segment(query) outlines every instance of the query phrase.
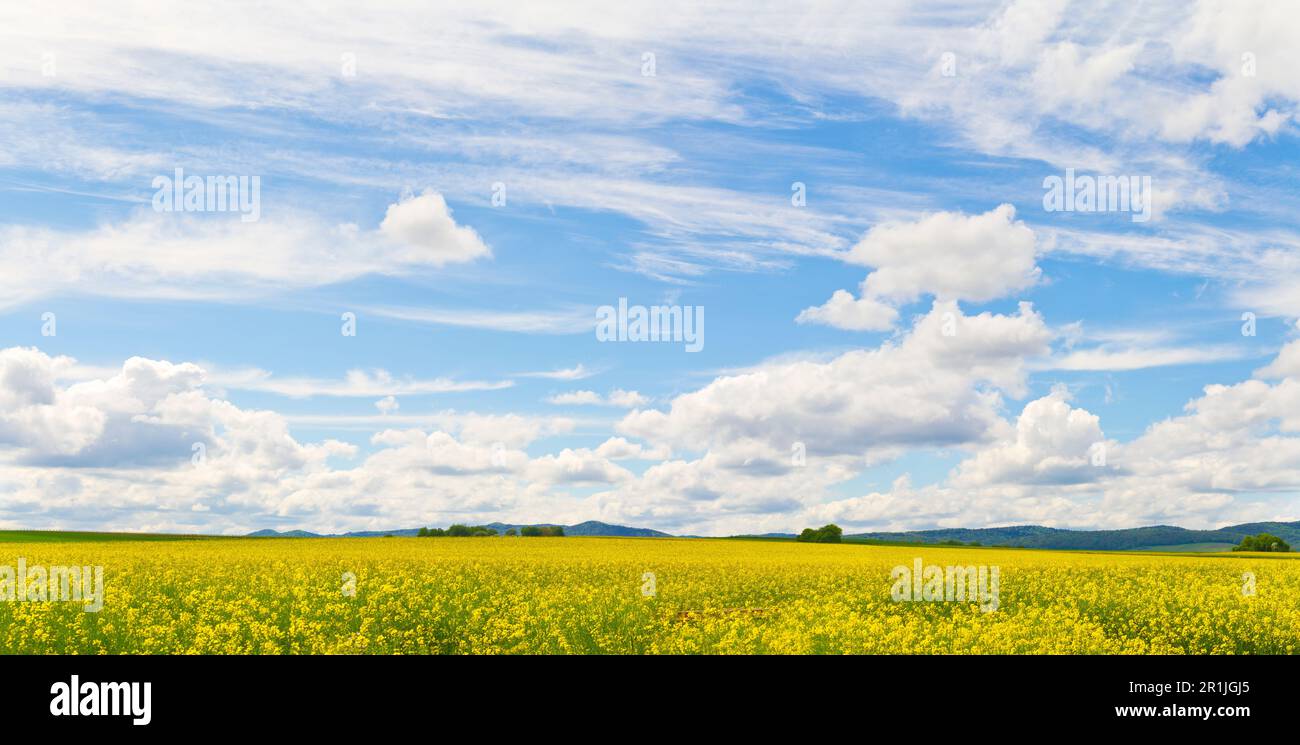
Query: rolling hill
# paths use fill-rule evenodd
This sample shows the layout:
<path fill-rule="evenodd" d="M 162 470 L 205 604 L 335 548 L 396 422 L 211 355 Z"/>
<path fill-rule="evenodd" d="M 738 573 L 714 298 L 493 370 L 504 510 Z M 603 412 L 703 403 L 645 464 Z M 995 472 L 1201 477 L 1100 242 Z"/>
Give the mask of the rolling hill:
<path fill-rule="evenodd" d="M 862 533 L 844 536 L 845 540 L 935 544 L 950 541 L 996 546 L 1072 550 L 1161 550 L 1166 547 L 1202 544 L 1209 546 L 1237 545 L 1246 536 L 1266 532 L 1278 536 L 1294 546 L 1300 545 L 1300 522 L 1261 522 L 1229 526 L 1215 530 L 1195 530 L 1163 525 L 1129 529 L 1088 531 L 1050 528 L 1041 526 L 1016 526 L 1001 528 L 926 530 L 922 531 Z"/>

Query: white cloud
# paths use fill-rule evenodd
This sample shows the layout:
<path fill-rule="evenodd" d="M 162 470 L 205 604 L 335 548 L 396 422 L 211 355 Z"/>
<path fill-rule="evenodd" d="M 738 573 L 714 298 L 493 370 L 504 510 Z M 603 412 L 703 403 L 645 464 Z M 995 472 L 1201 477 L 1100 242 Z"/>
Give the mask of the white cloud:
<path fill-rule="evenodd" d="M 1293 378 L 1300 379 L 1300 340 L 1293 340 L 1282 347 L 1275 359 L 1261 369 L 1255 371 L 1255 377 L 1266 379 Z"/>
<path fill-rule="evenodd" d="M 518 373 L 519 377 L 532 377 L 562 380 L 577 380 L 586 378 L 596 374 L 592 371 L 590 371 L 581 363 L 572 368 L 563 368 L 555 370 Z"/>
<path fill-rule="evenodd" d="M 895 528 L 1032 523 L 1092 527 L 1125 527 L 1155 521 L 1209 527 L 1225 519 L 1269 519 L 1281 514 L 1252 495 L 1297 493 L 1300 483 L 1300 385 L 1285 347 L 1263 380 L 1209 386 L 1182 414 L 1153 425 L 1130 443 L 1106 439 L 1097 415 L 1071 405 L 1063 388 L 1026 404 L 1011 423 L 1000 416 L 1004 395 L 1022 392 L 1025 360 L 1042 354 L 1052 334 L 1026 305 L 1016 316 L 957 315 L 957 337 L 942 335 L 943 313 L 957 312 L 955 304 L 939 303 L 905 335 L 874 350 L 846 353 L 828 361 L 770 362 L 742 375 L 726 376 L 672 401 L 667 411 L 634 411 L 618 427 L 641 441 L 613 436 L 593 449 L 571 448 L 530 456 L 526 450 L 545 437 L 572 432 L 571 419 L 440 411 L 424 429 L 383 429 L 372 438 L 373 452 L 348 469 L 331 465 L 331 458 L 355 458 L 356 448 L 336 441 L 304 445 L 291 435 L 285 416 L 244 409 L 210 395 L 198 366 L 134 358 L 108 377 L 62 385 L 59 376 L 76 362 L 22 347 L 0 351 L 0 507 L 28 525 L 246 530 L 271 524 L 324 530 L 377 528 L 479 519 L 606 519 L 697 533 L 779 530 L 830 519 L 852 528 Z M 971 452 L 943 483 L 915 487 L 906 476 L 886 490 L 835 500 L 831 491 L 882 459 L 930 447 L 953 447 Z M 616 463 L 620 459 L 651 462 L 640 476 Z M 564 497 L 569 487 L 603 487 L 587 498 Z M 1098 442 L 1105 443 L 1104 465 L 1092 460 Z M 202 464 L 192 462 L 194 443 L 204 444 Z M 795 444 L 806 446 L 803 462 L 791 456 Z M 674 448 L 701 453 L 672 459 Z"/>
<path fill-rule="evenodd" d="M 547 398 L 547 402 L 558 405 L 587 405 L 608 406 L 624 408 L 638 408 L 647 404 L 649 399 L 637 392 L 620 389 L 614 389 L 606 397 L 592 390 L 579 390 L 554 395 Z"/>
<path fill-rule="evenodd" d="M 72 359 L 51 357 L 31 348 L 0 349 L 0 400 L 5 403 L 0 430 L 0 509 L 11 515 L 21 513 L 27 528 L 48 524 L 132 529 L 244 530 L 286 523 L 326 530 L 416 524 L 461 519 L 467 511 L 496 516 L 529 512 L 566 515 L 552 503 L 548 511 L 546 486 L 613 483 L 631 477 L 602 453 L 573 449 L 531 458 L 521 449 L 539 437 L 571 431 L 572 420 L 442 411 L 430 431 L 383 429 L 371 439 L 376 450 L 351 469 L 332 468 L 331 457 L 355 457 L 357 448 L 334 440 L 305 445 L 292 438 L 286 418 L 274 412 L 243 409 L 207 394 L 201 367 L 133 357 L 109 377 L 60 386 L 58 369 L 76 365 Z M 610 452 L 605 453 L 634 458 L 634 452 Z"/>
<path fill-rule="evenodd" d="M 936 302 L 930 313 L 918 319 L 910 333 L 898 343 L 886 343 L 878 349 L 850 351 L 825 363 L 805 360 L 769 364 L 743 374 L 720 377 L 702 389 L 673 398 L 668 411 L 646 410 L 630 413 L 618 426 L 620 432 L 694 451 L 756 440 L 786 458 L 793 442 L 805 442 L 809 453 L 833 455 L 858 454 L 904 446 L 961 444 L 982 439 L 997 420 L 998 389 L 1018 395 L 1023 388 L 1023 358 L 1045 352 L 1051 334 L 1029 304 L 1022 304 L 1017 315 L 963 315 L 955 303 Z M 956 335 L 943 333 L 950 322 Z"/>
<path fill-rule="evenodd" d="M 1051 340 L 1037 314 L 963 316 L 956 302 L 1008 297 L 1038 282 L 1035 252 L 1049 249 L 1238 281 L 1237 305 L 1263 313 L 1296 315 L 1295 242 L 1284 230 L 1269 232 L 1171 224 L 1124 235 L 1027 229 L 1006 205 L 979 216 L 947 211 L 907 222 L 890 215 L 848 252 L 843 238 L 882 210 L 865 200 L 852 215 L 820 211 L 828 192 L 813 188 L 808 209 L 790 209 L 787 195 L 678 183 L 666 169 L 697 160 L 634 132 L 648 121 L 751 123 L 829 115 L 819 100 L 881 99 L 951 137 L 946 147 L 1154 177 L 1160 208 L 1222 209 L 1231 186 L 1234 209 L 1286 212 L 1278 191 L 1247 191 L 1210 174 L 1195 141 L 1237 147 L 1295 126 L 1297 14 L 1261 0 L 1154 1 L 1112 8 L 1043 0 L 947 6 L 940 15 L 894 1 L 838 10 L 832 25 L 815 8 L 760 3 L 741 25 L 694 4 L 521 12 L 517 3 L 391 7 L 323 39 L 299 9 L 199 10 L 182 20 L 145 9 L 130 19 L 92 3 L 52 10 L 0 7 L 11 70 L 0 83 L 21 136 L 0 133 L 0 164 L 96 180 L 121 180 L 163 165 L 170 156 L 122 146 L 96 116 L 20 100 L 53 89 L 60 101 L 121 100 L 246 132 L 281 124 L 280 112 L 306 112 L 326 123 L 392 123 L 385 140 L 475 162 L 403 164 L 303 149 L 253 157 L 332 184 L 388 187 L 418 172 L 458 200 L 505 178 L 514 204 L 569 206 L 630 216 L 646 229 L 618 258 L 619 266 L 668 281 L 694 281 L 715 265 L 746 272 L 782 269 L 796 256 L 836 256 L 872 268 L 856 296 L 844 289 L 797 319 L 864 331 L 893 328 L 903 304 L 934 295 L 932 310 L 887 345 L 821 360 L 777 361 L 718 379 L 655 410 L 628 413 L 619 428 L 648 444 L 613 437 L 597 448 L 530 457 L 523 449 L 572 425 L 551 418 L 442 412 L 416 431 L 393 428 L 411 420 L 380 405 L 378 451 L 352 470 L 327 466 L 347 446 L 298 444 L 280 414 L 245 410 L 214 397 L 213 386 L 286 395 L 379 398 L 504 387 L 510 382 L 401 379 L 381 370 L 353 371 L 345 379 L 286 377 L 134 358 L 119 368 L 97 372 L 30 349 L 0 352 L 0 505 L 48 516 L 100 508 L 132 528 L 185 521 L 194 507 L 229 527 L 251 515 L 377 528 L 442 514 L 559 517 L 552 484 L 611 484 L 588 504 L 604 515 L 629 515 L 666 524 L 752 528 L 824 513 L 881 521 L 1063 520 L 1118 525 L 1159 515 L 1210 521 L 1257 490 L 1294 491 L 1297 351 L 1291 343 L 1251 381 L 1209 388 L 1188 409 L 1109 454 L 1117 468 L 1084 482 L 1069 454 L 1098 421 L 1058 397 L 1029 402 L 1012 423 L 1001 414 Z M 89 230 L 0 227 L 0 305 L 56 293 L 95 292 L 117 297 L 235 299 L 380 275 L 406 276 L 492 255 L 475 230 L 456 223 L 442 195 L 429 193 L 392 205 L 362 227 L 274 209 L 258 224 L 146 212 Z M 873 463 L 922 446 L 971 448 L 967 490 L 900 481 L 886 491 L 823 505 L 827 490 Z M 418 322 L 527 333 L 590 333 L 589 306 L 534 311 L 380 308 L 361 312 Z M 1060 370 L 1120 370 L 1232 358 L 1229 347 L 1106 342 L 1046 362 Z M 795 106 L 746 93 L 777 69 L 795 69 L 780 81 Z M 619 458 L 661 460 L 633 479 L 607 462 Z M 46 49 L 59 52 L 60 75 L 44 81 L 35 67 Z M 639 74 L 646 39 L 654 39 L 660 74 Z M 480 122 L 522 121 L 528 129 L 484 136 Z M 188 466 L 192 443 L 208 443 L 209 469 Z M 339 78 L 340 52 L 356 53 L 358 78 Z M 789 461 L 793 443 L 807 443 L 810 465 L 798 470 Z M 581 365 L 536 376 L 560 381 L 586 377 Z M 935 61 L 953 51 L 959 75 L 943 78 Z M 475 124 L 429 133 L 423 122 Z M 1243 73 L 1243 53 L 1254 54 L 1256 76 Z M 77 45 L 65 44 L 68 24 L 81 29 Z M 645 405 L 628 391 L 617 405 Z M 948 312 L 957 335 L 942 335 Z M 312 13 L 348 14 L 328 4 Z"/>
<path fill-rule="evenodd" d="M 403 264 L 439 266 L 444 264 L 466 262 L 492 255 L 490 250 L 473 229 L 456 224 L 442 195 L 427 191 L 418 197 L 409 197 L 389 206 L 379 229 L 380 233 L 389 238 L 393 244 L 404 248 L 404 253 L 396 259 Z"/>
<path fill-rule="evenodd" d="M 797 318 L 800 323 L 817 322 L 851 330 L 882 330 L 891 327 L 898 314 L 892 306 L 913 301 L 927 294 L 942 300 L 969 300 L 979 302 L 995 299 L 1035 284 L 1041 272 L 1035 263 L 1036 247 L 1034 232 L 1021 222 L 1014 221 L 1015 208 L 1005 203 L 984 214 L 971 216 L 960 213 L 944 212 L 932 214 L 915 221 L 875 225 L 844 257 L 848 262 L 875 267 L 861 284 L 861 297 L 855 300 L 847 291 L 838 290 L 825 305 L 804 310 Z"/>
<path fill-rule="evenodd" d="M 868 296 L 906 303 L 923 295 L 932 295 L 941 300 L 988 301 L 1026 288 L 1037 282 L 1040 272 L 1035 263 L 1035 239 L 1033 231 L 1022 222 L 1015 221 L 1015 207 L 1003 204 L 985 213 L 976 215 L 940 211 L 913 222 L 884 224 L 873 227 L 849 253 L 849 262 L 874 267 L 862 287 Z"/>
<path fill-rule="evenodd" d="M 1026 404 L 1015 425 L 958 465 L 946 482 L 918 488 L 905 479 L 888 491 L 829 502 L 809 510 L 814 516 L 875 528 L 902 529 L 947 525 L 964 527 L 1032 523 L 1069 527 L 1120 528 L 1157 523 L 1209 528 L 1232 522 L 1297 518 L 1292 501 L 1300 486 L 1300 378 L 1284 372 L 1285 361 L 1269 374 L 1284 376 L 1276 385 L 1252 379 L 1231 385 L 1211 385 L 1185 407 L 1185 413 L 1153 424 L 1130 443 L 1105 439 L 1097 415 L 1071 406 L 1062 390 Z M 1093 447 L 1104 442 L 1100 460 Z"/>
<path fill-rule="evenodd" d="M 994 49 L 1003 65 L 1015 66 L 1032 60 L 1035 54 L 1061 22 L 1068 6 L 1068 0 L 1043 0 L 1039 2 L 1010 2 L 1005 4 L 1000 15 L 991 21 L 981 35 L 981 42 Z"/>
<path fill-rule="evenodd" d="M 600 455 L 584 449 L 575 450 L 566 448 L 556 455 L 548 454 L 535 459 L 529 463 L 526 473 L 528 480 L 545 484 L 607 484 L 629 481 L 635 478 L 631 472 Z"/>
<path fill-rule="evenodd" d="M 315 462 L 337 449 L 331 443 L 322 449 L 300 446 L 289 439 L 283 421 L 267 412 L 243 411 L 226 402 L 208 398 L 202 391 L 204 372 L 199 366 L 132 357 L 110 378 L 79 382 L 60 389 L 55 384 L 54 368 L 67 362 L 66 358 L 51 358 L 35 349 L 12 348 L 0 351 L 0 399 L 13 404 L 0 419 L 0 440 L 19 462 L 64 466 L 189 465 L 197 443 L 204 447 L 209 457 L 229 456 L 250 467 L 264 466 L 268 475 L 278 469 Z"/>
<path fill-rule="evenodd" d="M 1222 345 L 1210 345 L 1197 347 L 1162 347 L 1128 348 L 1099 347 L 1071 351 L 1059 357 L 1048 360 L 1041 364 L 1042 369 L 1085 371 L 1123 371 L 1177 365 L 1209 363 L 1242 358 L 1247 355 L 1246 351 L 1237 347 Z"/>
<path fill-rule="evenodd" d="M 866 331 L 880 331 L 892 328 L 898 317 L 898 312 L 895 308 L 869 297 L 854 298 L 847 290 L 837 290 L 827 302 L 821 306 L 811 307 L 800 312 L 796 319 L 799 324 L 817 323 L 847 330 Z"/>
<path fill-rule="evenodd" d="M 1134 68 L 1135 59 L 1141 50 L 1140 43 L 1114 47 L 1102 47 L 1088 56 L 1079 44 L 1066 41 L 1043 49 L 1033 75 L 1036 92 L 1041 99 L 1045 109 L 1097 106 L 1106 96 L 1119 93 L 1115 83 Z"/>
<path fill-rule="evenodd" d="M 596 455 L 611 460 L 664 460 L 671 456 L 667 447 L 649 448 L 640 443 L 633 443 L 622 437 L 611 437 L 604 442 L 594 450 Z"/>
<path fill-rule="evenodd" d="M 759 3 L 743 25 L 725 22 L 728 10 L 683 3 L 614 9 L 597 17 L 579 6 L 547 14 L 522 13 L 511 3 L 468 6 L 399 4 L 381 16 L 356 20 L 341 39 L 322 39 L 298 10 L 262 8 L 253 19 L 212 11 L 182 20 L 144 9 L 148 24 L 134 23 L 90 3 L 43 12 L 7 7 L 0 22 L 16 32 L 11 39 L 11 85 L 39 80 L 42 51 L 60 50 L 59 87 L 88 95 L 116 93 L 212 108 L 254 103 L 340 116 L 368 105 L 450 119 L 474 110 L 613 123 L 682 118 L 737 122 L 755 115 L 733 95 L 739 81 L 784 59 L 798 61 L 801 75 L 788 83 L 796 94 L 859 93 L 884 98 L 933 115 L 947 108 L 977 142 L 999 122 L 1031 124 L 1045 113 L 1033 92 L 1041 85 L 1039 49 L 1065 39 L 1078 51 L 1070 80 L 1052 80 L 1053 87 L 1130 89 L 1157 116 L 1182 109 L 1198 95 L 1212 95 L 1221 113 L 1178 135 L 1208 135 L 1236 142 L 1237 130 L 1259 120 L 1252 110 L 1271 96 L 1300 99 L 1293 76 L 1295 20 L 1284 5 L 1262 1 L 1150 2 L 1097 14 L 1069 2 L 1014 1 L 949 6 L 940 17 L 900 2 L 836 9 L 836 24 L 825 24 L 820 8 Z M 1229 79 L 1240 70 L 1242 50 L 1252 50 L 1261 58 L 1257 77 L 1247 92 L 1212 90 L 1215 81 L 1189 80 L 1188 66 L 1203 65 Z M 1175 51 L 1153 60 L 1164 74 L 1137 77 L 1127 71 L 1130 46 Z M 1104 98 L 1109 109 L 1096 118 L 1120 134 L 1132 128 L 1142 109 Z M 962 76 L 924 84 L 940 50 L 956 53 Z M 69 48 L 59 33 L 61 12 L 79 22 L 81 44 Z M 641 76 L 645 39 L 654 39 L 660 75 Z M 356 78 L 342 78 L 340 48 L 356 56 Z M 992 115 L 963 117 L 978 102 L 986 104 Z M 868 64 L 882 73 L 870 77 L 852 72 Z M 328 4 L 311 17 L 346 13 Z M 172 73 L 164 77 L 143 74 L 165 64 Z M 519 37 L 550 43 L 519 45 Z"/>
<path fill-rule="evenodd" d="M 1101 465 L 1094 465 L 1095 460 L 1103 462 L 1107 446 L 1097 416 L 1083 409 L 1070 407 L 1065 389 L 1057 389 L 1047 396 L 1028 403 L 1017 420 L 1014 436 L 984 449 L 961 464 L 950 481 L 955 488 L 979 487 L 994 484 L 1060 484 L 1093 481 L 1099 476 Z"/>
<path fill-rule="evenodd" d="M 472 230 L 455 225 L 440 195 L 429 194 L 392 206 L 380 231 L 366 232 L 351 224 L 328 226 L 313 217 L 297 216 L 251 222 L 185 213 L 138 212 L 124 222 L 81 231 L 15 226 L 0 228 L 0 307 L 56 292 L 87 292 L 108 296 L 201 299 L 228 299 L 338 283 L 371 274 L 405 275 L 437 268 L 450 262 L 471 260 L 491 253 Z M 85 276 L 95 276 L 94 284 L 83 281 Z"/>
<path fill-rule="evenodd" d="M 379 306 L 363 308 L 363 312 L 382 317 L 413 322 L 520 333 L 571 334 L 590 333 L 595 325 L 595 317 L 590 306 L 575 307 L 558 310 L 526 311 L 502 311 L 483 309 L 455 309 Z"/>
<path fill-rule="evenodd" d="M 1263 0 L 1201 0 L 1173 35 L 1174 52 L 1182 61 L 1203 65 L 1219 74 L 1207 91 L 1194 93 L 1177 108 L 1167 112 L 1162 121 L 1164 136 L 1179 142 L 1202 137 L 1239 147 L 1261 135 L 1271 135 L 1294 116 L 1294 102 L 1300 100 L 1300 84 L 1293 72 L 1300 64 L 1300 52 L 1294 42 L 1300 32 L 1300 20 L 1288 7 Z M 1293 104 L 1281 110 L 1274 107 L 1279 99 L 1287 99 Z"/>
<path fill-rule="evenodd" d="M 234 369 L 226 370 L 217 368 L 208 374 L 207 381 L 213 385 L 236 390 L 257 391 L 298 398 L 318 396 L 341 397 L 362 397 L 448 393 L 500 390 L 514 386 L 512 380 L 490 381 L 457 380 L 443 377 L 428 379 L 406 377 L 398 378 L 382 369 L 348 371 L 342 379 L 278 376 L 261 369 Z"/>
<path fill-rule="evenodd" d="M 400 405 L 394 396 L 390 395 L 375 402 L 375 406 L 382 415 L 387 415 L 399 409 Z"/>
<path fill-rule="evenodd" d="M 515 414 L 498 414 L 460 413 L 450 411 L 440 413 L 435 419 L 435 424 L 438 428 L 455 433 L 462 441 L 477 445 L 491 445 L 500 443 L 513 448 L 522 448 L 541 437 L 571 432 L 574 426 L 573 420 L 566 417 L 534 417 Z"/>
<path fill-rule="evenodd" d="M 1028 1 L 957 4 L 936 15 L 897 1 L 836 10 L 833 24 L 813 5 L 759 3 L 741 26 L 724 17 L 729 11 L 686 3 L 659 4 L 660 13 L 629 6 L 595 16 L 578 10 L 535 16 L 510 5 L 394 4 L 388 12 L 353 26 L 340 38 L 322 39 L 296 10 L 263 8 L 253 19 L 212 12 L 190 20 L 205 32 L 144 6 L 142 27 L 89 4 L 49 11 L 4 8 L 0 21 L 9 30 L 10 74 L 0 85 L 21 97 L 38 84 L 87 101 L 111 94 L 202 117 L 273 130 L 278 123 L 264 112 L 303 111 L 328 122 L 383 121 L 385 140 L 427 149 L 443 161 L 452 153 L 462 162 L 403 164 L 329 152 L 270 148 L 256 159 L 324 181 L 383 185 L 431 171 L 461 198 L 486 199 L 484 185 L 503 178 L 522 203 L 618 212 L 646 225 L 649 241 L 621 258 L 628 269 L 674 281 L 687 281 L 716 265 L 748 271 L 779 266 L 786 256 L 835 254 L 842 234 L 870 205 L 859 204 L 856 216 L 789 208 L 781 196 L 663 181 L 659 176 L 688 157 L 622 126 L 649 121 L 759 122 L 771 120 L 772 101 L 742 94 L 783 65 L 798 64 L 799 76 L 782 76 L 783 91 L 798 104 L 774 112 L 781 117 L 806 117 L 814 102 L 848 97 L 890 101 L 903 112 L 953 133 L 955 143 L 987 154 L 1037 159 L 1056 167 L 1089 165 L 1153 175 L 1158 213 L 1180 205 L 1198 209 L 1221 202 L 1226 190 L 1183 145 L 1202 139 L 1236 146 L 1292 127 L 1297 91 L 1294 13 L 1266 0 L 1185 2 L 1158 0 L 1094 12 L 1084 3 Z M 111 142 L 84 144 L 42 125 L 0 150 L 26 165 L 111 178 L 158 165 L 160 153 L 134 152 Z M 436 251 L 407 251 L 433 262 L 488 254 L 436 220 L 406 221 L 398 204 L 390 226 L 405 237 L 448 236 Z M 548 125 L 490 135 L 477 126 L 428 130 L 425 122 L 516 121 L 540 115 Z M 662 75 L 640 74 L 646 38 L 654 38 Z M 58 50 L 61 70 L 54 80 L 42 79 L 38 62 L 47 50 Z M 956 55 L 958 75 L 942 77 L 937 61 L 944 52 Z M 339 50 L 356 56 L 357 77 L 342 78 Z M 72 49 L 59 32 L 69 20 L 85 31 Z M 41 122 L 65 119 L 67 112 L 20 100 L 25 109 L 45 107 Z M 1255 76 L 1242 72 L 1245 52 L 1256 55 Z M 77 137 L 111 128 L 77 125 Z M 321 14 L 347 14 L 347 9 L 326 3 Z M 27 142 L 36 136 L 48 141 L 34 150 Z M 865 324 L 862 309 L 848 323 Z M 36 114 L 22 113 L 23 129 Z"/>

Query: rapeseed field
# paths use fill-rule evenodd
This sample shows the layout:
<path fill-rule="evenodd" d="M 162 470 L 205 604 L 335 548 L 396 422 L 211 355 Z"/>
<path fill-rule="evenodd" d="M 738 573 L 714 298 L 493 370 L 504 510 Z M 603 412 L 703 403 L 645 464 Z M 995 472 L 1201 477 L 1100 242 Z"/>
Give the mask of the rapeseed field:
<path fill-rule="evenodd" d="M 250 539 L 156 542 L 0 543 L 0 565 L 103 566 L 103 608 L 89 613 L 77 602 L 0 601 L 0 651 L 7 653 L 384 654 L 673 653 L 1234 654 L 1293 653 L 1300 642 L 1300 560 L 1259 555 L 1199 555 L 1048 552 L 1009 549 L 806 544 L 742 539 L 495 538 Z M 892 571 L 921 559 L 928 566 L 981 566 L 998 568 L 996 610 L 972 601 L 897 601 Z"/>

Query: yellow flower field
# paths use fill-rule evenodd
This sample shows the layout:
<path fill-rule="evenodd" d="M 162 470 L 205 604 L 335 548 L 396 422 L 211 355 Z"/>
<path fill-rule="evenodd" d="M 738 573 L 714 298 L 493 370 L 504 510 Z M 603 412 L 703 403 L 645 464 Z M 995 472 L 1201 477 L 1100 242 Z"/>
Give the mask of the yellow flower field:
<path fill-rule="evenodd" d="M 1300 561 L 1254 554 L 1206 556 L 810 544 L 729 540 L 570 538 L 237 539 L 201 541 L 86 543 L 0 543 L 0 564 L 104 566 L 104 608 L 91 614 L 73 602 L 0 602 L 0 650 L 7 653 L 198 653 L 203 654 L 460 653 L 1293 653 L 1300 639 Z M 986 614 L 974 602 L 896 602 L 891 599 L 891 569 L 919 558 L 929 565 L 986 565 L 1000 567 L 999 608 Z M 1254 575 L 1254 595 L 1243 592 L 1247 572 Z"/>

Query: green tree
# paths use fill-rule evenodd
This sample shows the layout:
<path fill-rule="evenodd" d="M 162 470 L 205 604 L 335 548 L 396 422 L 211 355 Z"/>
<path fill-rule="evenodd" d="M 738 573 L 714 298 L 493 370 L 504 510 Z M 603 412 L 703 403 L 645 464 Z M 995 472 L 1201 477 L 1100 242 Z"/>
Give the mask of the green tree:
<path fill-rule="evenodd" d="M 417 532 L 417 537 L 429 537 L 429 529 L 426 527 L 421 527 Z"/>
<path fill-rule="evenodd" d="M 804 542 L 835 543 L 840 543 L 842 540 L 842 530 L 839 526 L 832 524 L 828 524 L 818 529 L 805 528 L 797 538 L 797 541 Z"/>
<path fill-rule="evenodd" d="M 1266 533 L 1262 533 L 1257 535 L 1244 537 L 1240 545 L 1234 547 L 1232 551 L 1267 552 L 1291 552 L 1291 547 L 1285 541 L 1274 535 Z"/>
<path fill-rule="evenodd" d="M 514 528 L 508 528 L 505 533 L 505 535 L 510 537 L 514 537 L 518 535 L 518 531 Z"/>

